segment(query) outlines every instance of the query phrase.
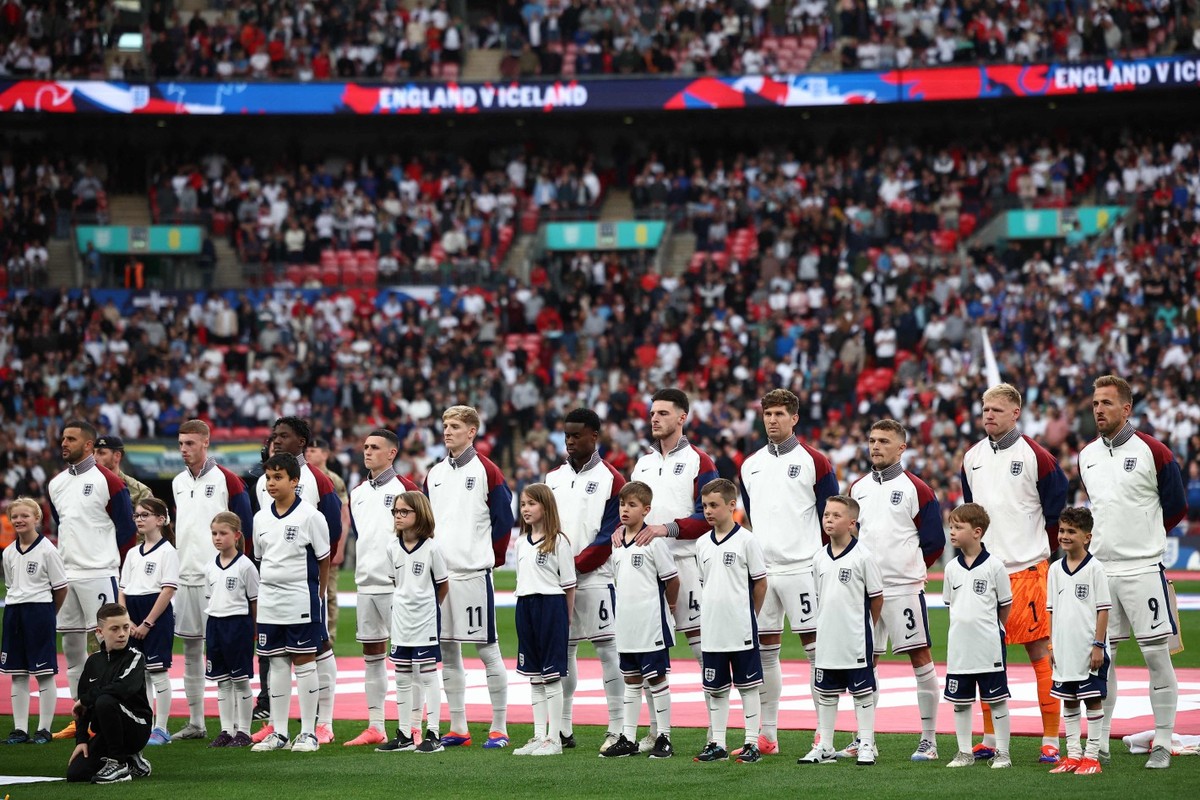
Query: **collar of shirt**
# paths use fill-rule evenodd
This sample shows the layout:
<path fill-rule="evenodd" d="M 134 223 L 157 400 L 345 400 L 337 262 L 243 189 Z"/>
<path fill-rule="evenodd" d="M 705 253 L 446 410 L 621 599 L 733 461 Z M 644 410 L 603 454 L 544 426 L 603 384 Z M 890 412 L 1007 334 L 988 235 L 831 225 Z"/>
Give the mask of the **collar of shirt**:
<path fill-rule="evenodd" d="M 662 450 L 662 445 L 661 440 L 656 442 L 651 442 L 651 449 L 659 453 L 664 456 L 674 454 L 684 449 L 690 445 L 686 435 L 681 435 L 680 439 L 676 446 L 672 448 L 669 452 L 664 453 Z"/>
<path fill-rule="evenodd" d="M 904 471 L 902 461 L 885 468 L 882 470 L 876 470 L 872 469 L 872 477 L 874 481 L 881 484 L 899 477 Z"/>
<path fill-rule="evenodd" d="M 1019 440 L 1021 435 L 1018 429 L 1014 428 L 997 440 L 988 440 L 990 445 L 994 452 L 998 452 L 1009 448 L 1015 444 Z"/>
<path fill-rule="evenodd" d="M 1131 424 L 1127 421 L 1122 428 L 1112 439 L 1101 438 L 1105 448 L 1111 449 L 1122 446 L 1126 443 L 1133 437 L 1135 430 Z"/>
<path fill-rule="evenodd" d="M 767 449 L 770 454 L 778 457 L 789 453 L 798 447 L 798 440 L 794 434 L 787 439 L 779 444 L 775 444 L 768 442 Z"/>
<path fill-rule="evenodd" d="M 965 569 L 971 570 L 985 562 L 990 555 L 985 545 L 981 542 L 981 548 L 980 552 L 976 557 L 973 563 L 969 566 L 966 564 L 964 555 L 960 552 L 957 556 L 958 563 Z"/>
<path fill-rule="evenodd" d="M 469 445 L 458 457 L 453 457 L 448 455 L 447 459 L 451 466 L 456 469 L 466 466 L 477 455 L 476 450 L 473 445 Z"/>
<path fill-rule="evenodd" d="M 199 479 L 203 477 L 214 468 L 216 467 L 216 459 L 210 456 L 206 460 L 202 466 L 200 472 L 194 476 L 195 479 Z"/>
<path fill-rule="evenodd" d="M 593 452 L 591 457 L 579 470 L 575 470 L 569 459 L 566 462 L 566 466 L 578 475 L 588 471 L 599 464 L 601 460 L 598 450 Z"/>
<path fill-rule="evenodd" d="M 86 472 L 96 466 L 96 461 L 94 455 L 89 455 L 81 461 L 76 464 L 68 466 L 68 470 L 71 475 L 77 476 Z"/>
<path fill-rule="evenodd" d="M 396 477 L 396 473 L 393 467 L 389 466 L 376 477 L 368 480 L 369 485 L 373 489 L 378 489 L 382 486 Z"/>
<path fill-rule="evenodd" d="M 295 456 L 299 466 L 302 468 L 307 465 L 306 459 L 303 453 L 302 453 Z"/>

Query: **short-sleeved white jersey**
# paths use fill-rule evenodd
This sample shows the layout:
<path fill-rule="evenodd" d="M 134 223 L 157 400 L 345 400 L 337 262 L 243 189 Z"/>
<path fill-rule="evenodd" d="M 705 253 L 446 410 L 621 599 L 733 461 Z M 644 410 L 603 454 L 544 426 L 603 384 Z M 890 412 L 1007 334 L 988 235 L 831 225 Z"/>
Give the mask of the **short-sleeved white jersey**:
<path fill-rule="evenodd" d="M 1061 682 L 1087 680 L 1090 672 L 1090 657 L 1095 636 L 1098 611 L 1111 608 L 1111 597 L 1104 566 L 1089 553 L 1074 571 L 1070 571 L 1065 557 L 1052 564 L 1048 572 L 1047 609 L 1052 615 L 1052 643 L 1054 654 L 1053 680 Z"/>
<path fill-rule="evenodd" d="M 817 648 L 815 666 L 824 669 L 855 669 L 871 666 L 874 647 L 870 605 L 872 598 L 883 595 L 883 585 L 879 566 L 872 554 L 858 540 L 852 538 L 848 546 L 835 556 L 831 545 L 820 548 L 812 561 L 817 598 Z"/>
<path fill-rule="evenodd" d="M 523 534 L 518 539 L 516 547 L 517 567 L 515 596 L 519 597 L 533 595 L 561 595 L 576 585 L 576 578 L 572 545 L 562 533 L 556 538 L 553 550 L 548 553 L 540 552 L 542 538 L 534 540 L 531 534 Z"/>
<path fill-rule="evenodd" d="M 206 595 L 208 599 L 206 615 L 222 618 L 250 614 L 250 602 L 258 599 L 260 580 L 258 571 L 249 557 L 239 553 L 228 565 L 222 565 L 220 554 L 216 555 L 206 566 Z"/>
<path fill-rule="evenodd" d="M 608 560 L 612 535 L 619 524 L 617 513 L 618 495 L 625 482 L 623 477 L 596 453 L 577 473 L 569 462 L 546 473 L 545 482 L 554 493 L 563 530 L 570 540 L 576 561 L 578 588 L 603 587 L 611 583 L 612 575 Z"/>
<path fill-rule="evenodd" d="M 67 579 L 62 559 L 58 551 L 49 540 L 39 534 L 28 549 L 22 550 L 20 541 L 16 540 L 3 550 L 3 569 L 6 591 L 5 603 L 9 605 L 28 603 L 44 603 L 53 602 L 53 591 L 67 585 Z"/>
<path fill-rule="evenodd" d="M 255 515 L 254 525 L 256 545 L 255 550 L 260 560 L 260 590 L 257 609 L 259 622 L 278 624 L 299 624 L 316 621 L 319 607 L 319 561 L 330 554 L 328 526 L 322 514 L 312 505 L 298 497 L 286 514 L 278 516 L 273 501 Z"/>
<path fill-rule="evenodd" d="M 757 620 L 752 604 L 751 581 L 766 578 L 766 566 L 761 546 L 752 533 L 735 523 L 733 530 L 719 542 L 714 530 L 697 540 L 696 558 L 702 587 L 701 604 L 704 613 L 702 648 L 705 652 L 737 652 L 757 648 Z"/>
<path fill-rule="evenodd" d="M 969 568 L 961 555 L 948 562 L 945 570 L 943 596 L 949 612 L 947 672 L 966 674 L 994 672 L 1005 669 L 1005 633 L 998 616 L 999 609 L 1012 601 L 1011 583 L 1002 561 L 983 549 Z"/>
<path fill-rule="evenodd" d="M 448 579 L 447 564 L 438 543 L 432 538 L 421 540 L 409 550 L 399 538 L 394 538 L 388 546 L 394 584 L 391 608 L 391 642 L 392 646 L 425 647 L 437 644 L 439 637 L 439 611 L 436 596 L 437 587 Z"/>
<path fill-rule="evenodd" d="M 610 560 L 615 588 L 616 630 L 616 648 L 620 653 L 643 653 L 671 647 L 674 642 L 674 619 L 669 610 L 665 594 L 665 582 L 678 575 L 675 560 L 664 540 L 656 538 L 644 546 L 623 543 L 613 548 Z"/>
<path fill-rule="evenodd" d="M 700 493 L 705 484 L 718 476 L 714 463 L 706 453 L 690 444 L 686 437 L 682 437 L 673 449 L 664 454 L 657 444 L 637 460 L 630 479 L 647 483 L 653 491 L 653 500 L 650 513 L 646 516 L 646 524 L 665 524 L 674 537 L 678 531 L 677 521 L 687 519 L 686 524 L 695 529 L 692 536 L 708 527 L 700 515 Z M 669 541 L 670 549 L 677 558 L 693 556 L 696 550 L 695 540 L 674 538 Z"/>
<path fill-rule="evenodd" d="M 206 571 L 212 555 L 211 520 L 221 511 L 249 512 L 249 497 L 244 484 L 239 477 L 210 458 L 202 467 L 198 476 L 193 476 L 188 467 L 173 478 L 172 489 L 176 505 L 175 524 L 175 538 L 180 561 L 180 585 L 203 586 Z M 242 531 L 245 537 L 252 540 L 252 531 Z"/>
<path fill-rule="evenodd" d="M 927 579 L 926 550 L 940 554 L 945 542 L 938 501 L 929 487 L 919 478 L 897 464 L 880 471 L 872 471 L 851 485 L 850 496 L 860 504 L 859 539 L 878 561 L 883 579 L 885 597 L 922 590 Z"/>
<path fill-rule="evenodd" d="M 149 549 L 144 542 L 128 552 L 121 573 L 119 585 L 127 596 L 157 595 L 165 587 L 177 588 L 179 580 L 179 560 L 177 550 L 166 539 L 162 539 Z"/>

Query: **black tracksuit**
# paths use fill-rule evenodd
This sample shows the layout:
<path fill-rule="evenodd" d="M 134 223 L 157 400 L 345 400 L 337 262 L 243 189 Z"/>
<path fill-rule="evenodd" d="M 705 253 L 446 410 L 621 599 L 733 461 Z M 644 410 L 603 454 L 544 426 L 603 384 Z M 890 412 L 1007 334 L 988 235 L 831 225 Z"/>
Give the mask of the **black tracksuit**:
<path fill-rule="evenodd" d="M 129 645 L 124 650 L 110 651 L 102 645 L 102 649 L 87 658 L 79 683 L 78 696 L 83 709 L 76 721 L 76 742 L 89 745 L 88 757 L 76 757 L 68 766 L 67 781 L 86 782 L 102 767 L 104 757 L 123 761 L 142 750 L 147 744 L 152 728 L 152 714 L 145 688 L 145 656 L 137 649 Z"/>

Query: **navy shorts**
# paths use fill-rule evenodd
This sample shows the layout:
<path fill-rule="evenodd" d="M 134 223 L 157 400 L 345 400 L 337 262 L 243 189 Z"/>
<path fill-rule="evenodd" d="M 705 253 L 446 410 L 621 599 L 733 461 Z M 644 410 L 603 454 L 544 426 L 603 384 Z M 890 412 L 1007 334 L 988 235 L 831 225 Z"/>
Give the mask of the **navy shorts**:
<path fill-rule="evenodd" d="M 169 669 L 172 664 L 172 650 L 174 642 L 175 619 L 172 606 L 168 605 L 166 609 L 154 622 L 147 635 L 141 640 L 131 639 L 132 645 L 142 652 L 146 658 L 146 670 L 151 672 Z M 126 605 L 133 626 L 140 625 L 147 617 L 158 599 L 158 594 L 126 596 Z"/>
<path fill-rule="evenodd" d="M 205 645 L 206 655 L 206 678 L 215 681 L 227 679 L 247 679 L 254 676 L 254 622 L 249 614 L 227 617 L 209 616 L 206 625 Z"/>
<path fill-rule="evenodd" d="M 739 688 L 746 688 L 761 685 L 763 681 L 760 653 L 756 647 L 748 650 L 732 652 L 714 652 L 702 651 L 703 660 L 702 683 L 705 690 L 716 691 L 728 688 L 731 683 Z"/>
<path fill-rule="evenodd" d="M 648 679 L 668 676 L 670 669 L 669 649 L 664 648 L 656 651 L 633 653 L 619 653 L 619 667 L 623 675 L 630 676 L 638 676 Z"/>
<path fill-rule="evenodd" d="M 849 669 L 832 669 L 819 667 L 814 670 L 814 690 L 823 694 L 836 695 L 846 692 L 852 695 L 857 696 L 873 693 L 877 688 L 874 669 L 870 667 L 864 667 Z"/>
<path fill-rule="evenodd" d="M 389 653 L 389 659 L 397 666 L 418 666 L 441 663 L 441 653 L 439 644 L 435 643 L 426 646 L 416 647 L 397 645 L 392 647 Z"/>
<path fill-rule="evenodd" d="M 959 704 L 975 702 L 978 687 L 978 698 L 983 702 L 991 703 L 1004 701 L 1010 698 L 1006 671 L 964 674 L 960 673 L 947 673 L 944 697 L 947 701 Z"/>
<path fill-rule="evenodd" d="M 316 654 L 326 632 L 323 624 L 316 620 L 303 623 L 289 624 L 258 623 L 257 654 L 263 656 L 274 656 L 310 654 Z"/>
<path fill-rule="evenodd" d="M 1088 679 L 1081 681 L 1053 681 L 1051 689 L 1051 695 L 1060 699 L 1070 701 L 1079 701 L 1091 699 L 1103 699 L 1107 697 L 1107 677 L 1110 666 L 1110 657 L 1105 651 L 1103 664 L 1097 673 L 1089 673 Z"/>
<path fill-rule="evenodd" d="M 43 603 L 22 603 L 5 606 L 3 616 L 3 631 L 0 640 L 0 673 L 40 675 L 59 673 L 56 651 L 56 615 L 54 602 Z"/>
<path fill-rule="evenodd" d="M 567 674 L 567 648 L 569 633 L 569 622 L 565 595 L 529 595 L 516 598 L 516 626 L 518 641 L 517 673 L 530 678 L 538 677 L 548 682 L 558 680 Z"/>

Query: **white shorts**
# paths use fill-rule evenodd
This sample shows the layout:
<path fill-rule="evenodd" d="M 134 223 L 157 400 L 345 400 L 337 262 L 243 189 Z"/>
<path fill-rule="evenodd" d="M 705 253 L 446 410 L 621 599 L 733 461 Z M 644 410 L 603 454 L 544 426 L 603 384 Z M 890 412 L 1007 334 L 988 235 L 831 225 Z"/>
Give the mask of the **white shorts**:
<path fill-rule="evenodd" d="M 701 585 L 697 563 L 694 555 L 675 558 L 679 581 L 679 592 L 675 612 L 675 629 L 677 633 L 699 632 L 701 628 Z"/>
<path fill-rule="evenodd" d="M 97 613 L 102 605 L 117 602 L 119 589 L 116 575 L 110 577 L 85 579 L 68 582 L 66 597 L 57 615 L 57 628 L 59 632 L 88 632 L 97 628 Z"/>
<path fill-rule="evenodd" d="M 1126 576 L 1108 576 L 1112 605 L 1109 616 L 1108 631 L 1108 642 L 1116 643 L 1128 640 L 1131 635 L 1139 642 L 1147 642 L 1166 637 L 1177 632 L 1177 624 L 1171 613 L 1166 580 L 1160 567 L 1160 571 Z"/>
<path fill-rule="evenodd" d="M 782 633 L 785 614 L 793 633 L 816 633 L 817 601 L 813 573 L 809 571 L 793 574 L 768 576 L 765 599 L 757 617 L 759 634 L 777 635 Z"/>
<path fill-rule="evenodd" d="M 175 635 L 180 638 L 189 639 L 204 639 L 206 632 L 207 615 L 204 611 L 207 605 L 206 586 L 197 586 L 179 585 L 173 600 L 175 619 Z"/>
<path fill-rule="evenodd" d="M 390 632 L 392 597 L 391 593 L 383 594 L 367 594 L 359 592 L 356 596 L 356 641 L 363 643 L 380 643 L 387 642 Z"/>
<path fill-rule="evenodd" d="M 885 597 L 879 621 L 874 627 L 873 632 L 874 641 L 873 645 L 876 656 L 886 653 L 890 637 L 893 655 L 931 646 L 928 617 L 924 591 L 908 594 Z"/>
<path fill-rule="evenodd" d="M 451 577 L 448 581 L 448 593 L 441 607 L 440 640 L 450 642 L 466 642 L 480 644 L 489 644 L 497 642 L 495 617 L 494 594 L 491 571 L 467 579 Z"/>
<path fill-rule="evenodd" d="M 591 641 L 608 641 L 615 638 L 614 624 L 615 590 L 612 584 L 606 585 L 576 588 L 569 637 L 569 643 L 575 643 L 586 640 Z"/>

